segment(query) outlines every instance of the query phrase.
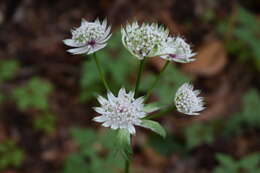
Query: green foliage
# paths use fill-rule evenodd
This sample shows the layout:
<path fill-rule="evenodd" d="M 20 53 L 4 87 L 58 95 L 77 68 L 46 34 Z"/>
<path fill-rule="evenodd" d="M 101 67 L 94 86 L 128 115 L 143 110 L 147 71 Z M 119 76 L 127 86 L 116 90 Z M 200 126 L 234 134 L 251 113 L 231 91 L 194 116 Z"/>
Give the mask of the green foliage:
<path fill-rule="evenodd" d="M 242 7 L 238 7 L 236 12 L 234 28 L 232 32 L 234 39 L 228 41 L 226 47 L 227 45 L 227 48 L 230 53 L 235 55 L 244 61 L 250 59 L 259 71 L 260 69 L 260 41 L 259 36 L 260 38 L 259 32 L 260 24 L 256 17 L 248 11 L 242 8 Z M 226 22 L 221 21 L 219 25 L 219 31 L 222 33 L 226 33 L 231 28 L 227 28 L 227 26 L 231 26 Z"/>
<path fill-rule="evenodd" d="M 185 155 L 187 151 L 185 147 L 185 145 L 183 141 L 176 136 L 172 134 L 169 134 L 165 137 L 167 138 L 161 138 L 160 136 L 152 134 L 152 135 L 149 136 L 148 141 L 148 145 L 149 145 L 155 149 L 155 151 L 156 151 L 162 155 L 166 156 L 166 157 L 170 156 L 174 153 L 177 153 L 181 155 Z"/>
<path fill-rule="evenodd" d="M 116 144 L 115 142 L 116 148 L 116 152 L 120 153 L 126 160 L 128 160 L 130 155 L 132 154 L 131 142 L 131 138 L 130 134 L 127 130 L 123 129 L 119 129 L 117 133 L 116 140 Z"/>
<path fill-rule="evenodd" d="M 102 131 L 100 134 L 90 129 L 84 129 L 74 128 L 71 132 L 73 139 L 78 146 L 78 151 L 69 155 L 66 159 L 64 166 L 63 173 L 74 173 L 76 169 L 77 173 L 104 173 L 102 172 L 110 173 L 119 172 L 123 167 L 124 163 L 124 159 L 119 156 L 121 155 L 115 155 L 114 151 L 115 147 L 114 145 L 115 143 L 116 131 Z"/>
<path fill-rule="evenodd" d="M 144 111 L 147 113 L 151 113 L 159 110 L 163 108 L 164 106 L 156 102 L 152 103 L 144 105 Z"/>
<path fill-rule="evenodd" d="M 19 66 L 18 62 L 14 60 L 0 60 L 0 83 L 8 80 L 12 79 L 16 73 Z"/>
<path fill-rule="evenodd" d="M 242 132 L 244 130 L 251 128 L 259 128 L 260 121 L 259 117 L 260 113 L 260 95 L 256 89 L 251 89 L 244 95 L 243 100 L 243 107 L 241 111 L 241 112 L 236 113 L 229 119 L 225 125 L 225 127 L 224 135 L 229 136 L 233 134 L 238 134 Z"/>
<path fill-rule="evenodd" d="M 134 57 L 125 49 L 121 43 L 121 37 L 120 32 L 116 32 L 110 40 L 107 48 L 99 51 L 97 55 L 102 65 L 103 65 L 104 71 L 109 80 L 109 84 L 115 94 L 122 85 L 127 88 L 130 88 L 132 84 L 130 79 L 135 79 L 137 72 L 139 61 Z M 165 71 L 163 76 L 156 88 L 154 90 L 161 104 L 168 104 L 172 102 L 173 96 L 178 87 L 185 82 L 190 80 L 184 75 L 173 65 L 169 65 Z M 86 61 L 83 63 L 82 70 L 82 74 L 81 78 L 80 83 L 82 89 L 81 96 L 81 100 L 85 101 L 92 99 L 93 93 L 99 93 L 102 91 L 103 85 L 100 84 L 100 78 L 92 57 L 87 57 Z M 155 80 L 156 74 L 150 73 L 143 76 L 140 88 L 142 92 L 147 91 Z M 168 94 L 172 92 L 172 96 Z M 149 61 L 149 59 L 146 60 Z"/>
<path fill-rule="evenodd" d="M 198 146 L 204 143 L 209 144 L 213 142 L 214 138 L 214 128 L 212 124 L 198 123 L 194 123 L 189 126 L 185 128 L 184 132 L 186 139 L 186 144 L 188 149 L 190 149 Z"/>
<path fill-rule="evenodd" d="M 243 103 L 242 108 L 240 112 L 236 113 L 229 118 L 214 120 L 206 123 L 200 122 L 195 122 L 190 125 L 186 127 L 181 131 L 180 136 L 185 136 L 184 141 L 171 134 L 164 140 L 157 137 L 153 136 L 149 138 L 149 143 L 155 150 L 164 155 L 169 155 L 170 153 L 182 151 L 181 155 L 182 154 L 187 152 L 194 148 L 199 146 L 203 144 L 211 144 L 217 136 L 218 137 L 223 136 L 228 138 L 232 136 L 238 135 L 244 132 L 249 129 L 254 128 L 259 128 L 260 121 L 259 117 L 260 113 L 260 96 L 259 92 L 255 89 L 250 89 L 243 97 Z"/>
<path fill-rule="evenodd" d="M 19 109 L 19 110 L 24 111 L 27 109 L 31 108 L 39 110 L 47 110 L 48 108 L 48 96 L 51 91 L 52 91 L 52 85 L 48 82 L 47 82 L 36 77 L 34 77 L 26 82 L 23 86 L 13 89 L 11 94 L 13 99 L 17 105 Z"/>
<path fill-rule="evenodd" d="M 35 118 L 33 123 L 34 127 L 35 130 L 45 132 L 43 133 L 49 134 L 53 133 L 56 127 L 56 117 L 53 115 L 49 113 L 45 113 L 40 115 Z"/>
<path fill-rule="evenodd" d="M 219 163 L 219 165 L 214 169 L 213 173 L 237 173 L 241 172 L 250 173 L 256 173 L 260 172 L 260 154 L 256 153 L 247 156 L 238 161 L 227 155 L 223 154 L 217 154 L 216 157 Z"/>
<path fill-rule="evenodd" d="M 13 60 L 0 60 L 0 84 L 7 81 L 12 79 L 15 75 L 19 67 L 19 63 L 17 61 Z M 6 96 L 0 89 L 0 105 L 3 102 L 6 97 Z"/>
<path fill-rule="evenodd" d="M 112 35 L 114 36 L 108 42 L 109 48 L 103 49 L 97 53 L 97 57 L 98 57 L 104 70 L 104 72 L 109 80 L 109 84 L 113 91 L 117 91 L 123 84 L 127 88 L 130 84 L 128 79 L 130 75 L 136 72 L 137 64 L 138 61 L 128 53 L 128 51 L 122 46 L 121 42 L 121 38 L 120 31 Z M 93 92 L 96 93 L 100 93 L 104 86 L 100 84 L 100 80 L 98 72 L 94 63 L 93 57 L 86 57 L 86 61 L 82 64 L 82 75 L 80 81 L 80 85 L 82 89 L 81 96 L 81 100 L 85 101 L 86 100 L 91 100 Z"/>
<path fill-rule="evenodd" d="M 173 134 L 168 134 L 165 140 L 160 139 L 153 136 L 149 138 L 149 143 L 155 150 L 163 155 L 167 156 L 174 152 L 176 153 L 176 152 L 180 154 L 181 155 L 187 155 L 187 154 L 190 150 L 203 144 L 210 144 L 214 141 L 215 137 L 215 131 L 217 126 L 213 123 L 215 123 L 214 121 L 206 123 L 196 122 L 184 128 L 180 132 L 179 136 L 183 136 L 186 138 L 179 138 Z"/>
<path fill-rule="evenodd" d="M 141 126 L 147 128 L 160 135 L 164 138 L 166 137 L 166 132 L 165 130 L 158 122 L 150 120 L 142 120 Z"/>
<path fill-rule="evenodd" d="M 15 142 L 9 139 L 3 141 L 1 141 L 0 146 L 0 170 L 2 170 L 6 169 L 10 167 L 14 167 L 18 168 L 22 163 L 24 159 L 24 153 L 21 149 L 16 146 Z"/>
<path fill-rule="evenodd" d="M 256 89 L 252 89 L 244 96 L 243 101 L 243 107 L 244 107 L 241 113 L 241 117 L 242 119 L 248 126 L 253 127 L 259 127 L 260 121 L 259 117 L 260 113 L 260 95 L 257 91 Z"/>
<path fill-rule="evenodd" d="M 204 143 L 208 144 L 212 143 L 217 134 L 217 133 L 227 137 L 238 135 L 251 128 L 259 128 L 260 121 L 259 117 L 260 113 L 260 95 L 256 89 L 250 89 L 243 97 L 243 105 L 241 111 L 231 116 L 227 119 L 213 120 L 211 122 L 203 123 L 194 123 L 189 126 L 185 128 L 184 132 L 186 139 L 187 148 L 191 149 L 200 145 Z"/>
<path fill-rule="evenodd" d="M 190 79 L 179 71 L 176 67 L 176 66 L 172 64 L 167 67 L 167 68 L 164 72 L 163 76 L 162 77 L 155 88 L 154 87 L 154 92 L 158 98 L 158 103 L 163 104 L 168 104 L 173 102 L 174 95 L 177 90 L 184 82 L 188 82 Z M 150 73 L 145 75 L 144 78 L 142 82 L 141 89 L 143 92 L 150 88 L 152 84 L 155 80 L 156 76 L 156 74 L 155 74 Z"/>

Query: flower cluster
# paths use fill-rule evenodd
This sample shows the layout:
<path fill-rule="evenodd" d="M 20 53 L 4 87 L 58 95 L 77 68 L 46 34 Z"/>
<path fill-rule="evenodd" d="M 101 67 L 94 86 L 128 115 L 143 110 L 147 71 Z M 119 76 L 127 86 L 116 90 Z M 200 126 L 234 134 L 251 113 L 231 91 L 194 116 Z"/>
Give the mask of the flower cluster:
<path fill-rule="evenodd" d="M 81 26 L 75 29 L 72 29 L 71 34 L 72 32 L 72 37 L 73 38 L 64 40 L 63 42 L 68 46 L 75 47 L 73 48 L 68 50 L 69 53 L 76 54 L 91 54 L 105 47 L 107 43 L 106 44 L 107 40 L 111 37 L 110 31 L 111 27 L 107 25 L 107 20 L 103 20 L 103 22 L 100 22 L 99 19 L 96 19 L 95 22 L 87 22 L 86 20 L 82 19 Z"/>
<path fill-rule="evenodd" d="M 180 37 L 169 37 L 166 43 L 166 49 L 169 49 L 169 51 L 167 51 L 172 53 L 166 55 L 162 55 L 161 58 L 171 61 L 173 61 L 181 63 L 188 63 L 193 61 L 196 59 L 192 58 L 192 57 L 196 55 L 196 53 L 193 53 L 189 44 L 185 42 L 185 40 Z"/>
<path fill-rule="evenodd" d="M 133 22 L 132 24 L 128 24 L 121 29 L 122 37 L 122 42 L 126 49 L 133 55 L 140 60 L 142 60 L 147 57 L 153 57 L 158 56 L 167 61 L 164 70 L 169 62 L 169 61 L 173 61 L 181 63 L 188 63 L 194 61 L 195 54 L 192 50 L 190 45 L 182 38 L 169 36 L 169 30 L 155 23 L 138 25 L 138 22 Z M 114 96 L 111 92 L 105 80 L 105 78 L 97 57 L 95 55 L 95 61 L 99 71 L 102 80 L 108 91 L 107 98 L 98 95 L 98 102 L 100 103 L 100 107 L 94 107 L 95 111 L 101 115 L 94 118 L 94 121 L 102 123 L 103 126 L 112 128 L 113 129 L 126 129 L 131 134 L 135 134 L 135 127 L 136 125 L 148 128 L 163 134 L 160 126 L 157 122 L 143 119 L 147 118 L 147 114 L 158 109 L 153 107 L 149 112 L 145 110 L 144 98 L 140 97 L 136 99 L 134 98 L 135 92 L 128 92 L 123 88 L 120 89 L 118 95 Z M 83 19 L 80 27 L 76 28 L 71 31 L 72 35 L 72 39 L 64 39 L 64 44 L 73 48 L 68 50 L 69 53 L 76 54 L 91 54 L 105 47 L 111 35 L 110 31 L 112 27 L 107 25 L 107 20 L 103 20 L 102 23 L 98 18 L 93 22 L 89 22 Z M 198 115 L 204 108 L 203 98 L 198 96 L 200 92 L 199 90 L 193 90 L 193 86 L 189 83 L 185 83 L 177 90 L 174 100 L 175 106 L 179 112 L 189 115 Z M 139 71 L 137 79 L 135 91 L 137 91 L 139 83 L 141 71 Z M 156 80 L 149 91 L 151 91 L 158 80 Z M 148 92 L 145 98 L 150 94 Z"/>
<path fill-rule="evenodd" d="M 135 134 L 135 130 L 134 125 L 140 125 L 141 123 L 141 118 L 145 118 L 146 114 L 144 110 L 144 106 L 143 101 L 145 100 L 141 97 L 137 99 L 134 99 L 134 92 L 125 93 L 127 91 L 123 88 L 121 88 L 119 92 L 117 97 L 116 97 L 110 92 L 108 92 L 107 96 L 108 100 L 101 96 L 98 96 L 98 100 L 101 106 L 102 107 L 98 107 L 94 108 L 97 113 L 101 114 L 101 116 L 96 117 L 95 116 L 94 121 L 103 123 L 103 126 L 107 127 L 111 127 L 113 129 L 127 129 L 131 134 Z"/>
<path fill-rule="evenodd" d="M 161 27 L 157 24 L 153 23 L 151 25 L 149 24 L 144 24 L 140 26 L 137 22 L 134 22 L 134 23 L 126 25 L 126 27 L 121 29 L 122 37 L 122 41 L 124 45 L 129 51 L 129 52 L 135 56 L 139 59 L 143 59 L 145 57 L 152 57 L 157 56 L 161 54 L 160 50 L 163 50 L 164 43 L 167 39 L 169 33 L 168 29 Z"/>
<path fill-rule="evenodd" d="M 147 24 L 139 25 L 136 21 L 131 24 L 127 24 L 126 27 L 121 29 L 123 45 L 129 50 L 129 52 L 139 59 L 144 59 L 144 57 L 150 57 L 159 56 L 164 59 L 177 62 L 183 63 L 187 63 L 193 61 L 192 57 L 196 54 L 192 52 L 189 44 L 185 42 L 183 38 L 177 37 L 169 37 L 169 30 L 157 24 L 153 23 L 151 25 Z"/>
<path fill-rule="evenodd" d="M 177 110 L 182 113 L 189 115 L 196 115 L 200 114 L 198 112 L 203 110 L 204 108 L 203 98 L 197 96 L 201 93 L 200 92 L 199 90 L 193 90 L 193 86 L 191 84 L 187 83 L 185 83 L 178 89 L 175 95 L 175 100 L 174 100 Z"/>

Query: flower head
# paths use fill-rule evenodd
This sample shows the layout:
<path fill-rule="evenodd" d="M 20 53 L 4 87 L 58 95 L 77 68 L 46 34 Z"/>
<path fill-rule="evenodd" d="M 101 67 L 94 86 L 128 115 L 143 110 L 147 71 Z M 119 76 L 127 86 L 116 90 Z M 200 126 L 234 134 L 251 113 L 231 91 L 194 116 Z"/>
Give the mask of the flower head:
<path fill-rule="evenodd" d="M 102 125 L 106 127 L 110 127 L 113 129 L 124 129 L 128 130 L 130 134 L 135 134 L 135 129 L 134 125 L 141 125 L 141 118 L 145 117 L 147 115 L 145 114 L 143 102 L 145 100 L 141 97 L 137 99 L 134 99 L 134 92 L 125 93 L 127 91 L 123 88 L 121 88 L 119 92 L 117 97 L 115 96 L 110 92 L 106 95 L 108 99 L 103 98 L 102 96 L 98 96 L 98 100 L 101 106 L 99 107 L 94 108 L 97 113 L 101 114 L 101 116 L 96 117 L 95 116 L 94 121 L 98 122 L 103 123 Z"/>
<path fill-rule="evenodd" d="M 189 44 L 185 42 L 185 40 L 179 37 L 169 37 L 167 40 L 165 48 L 170 50 L 165 51 L 167 52 L 171 52 L 170 54 L 161 56 L 164 59 L 181 63 L 188 63 L 193 61 L 196 59 L 192 58 L 192 57 L 196 55 L 196 53 L 193 53 Z"/>
<path fill-rule="evenodd" d="M 136 22 L 131 23 L 133 24 L 127 24 L 126 27 L 121 29 L 122 37 L 122 41 L 124 45 L 128 50 L 129 52 L 139 59 L 143 59 L 145 57 L 152 57 L 156 56 L 161 55 L 162 46 L 164 46 L 164 43 L 168 37 L 169 31 L 163 27 L 162 27 L 155 23 L 149 24 L 144 24 L 140 25 Z"/>
<path fill-rule="evenodd" d="M 107 25 L 107 20 L 103 20 L 103 22 L 99 21 L 99 19 L 96 19 L 95 22 L 87 22 L 86 20 L 82 19 L 81 26 L 77 28 L 71 30 L 72 36 L 72 38 L 63 40 L 64 44 L 68 46 L 75 47 L 73 48 L 68 50 L 69 53 L 76 54 L 91 54 L 105 47 L 107 43 L 106 44 L 107 40 L 111 37 L 110 31 L 111 27 Z"/>
<path fill-rule="evenodd" d="M 182 113 L 189 115 L 199 115 L 199 113 L 198 112 L 203 110 L 204 108 L 203 98 L 197 96 L 201 93 L 200 92 L 199 90 L 193 90 L 193 86 L 191 84 L 187 83 L 185 83 L 178 89 L 175 95 L 175 100 L 174 100 L 177 110 Z"/>

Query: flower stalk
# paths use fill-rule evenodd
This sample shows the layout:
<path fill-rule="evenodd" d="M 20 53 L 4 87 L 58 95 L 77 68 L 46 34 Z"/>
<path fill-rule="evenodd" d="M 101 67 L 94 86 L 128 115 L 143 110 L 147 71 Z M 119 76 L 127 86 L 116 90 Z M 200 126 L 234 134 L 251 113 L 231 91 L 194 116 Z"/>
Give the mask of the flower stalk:
<path fill-rule="evenodd" d="M 163 73 L 167 67 L 170 62 L 171 61 L 166 61 L 162 69 L 159 73 L 157 77 L 156 78 L 156 79 L 150 88 L 147 92 L 146 97 L 145 95 L 145 100 L 147 100 L 151 94 L 151 93 L 153 89 L 156 85 L 160 79 Z"/>
<path fill-rule="evenodd" d="M 127 159 L 125 161 L 125 171 L 123 172 L 127 173 L 130 173 L 130 161 L 131 160 Z"/>
<path fill-rule="evenodd" d="M 164 137 L 166 136 L 166 131 L 158 122 L 150 120 L 166 115 L 175 110 L 187 115 L 199 115 L 200 111 L 204 110 L 204 99 L 199 97 L 200 91 L 193 89 L 193 85 L 186 83 L 181 86 L 177 91 L 174 100 L 175 107 L 173 104 L 162 106 L 158 102 L 147 104 L 144 102 L 149 98 L 170 62 L 187 63 L 194 61 L 195 54 L 192 50 L 190 45 L 181 37 L 171 37 L 168 29 L 156 23 L 149 24 L 145 23 L 141 25 L 136 22 L 134 22 L 121 29 L 122 37 L 122 43 L 129 52 L 140 61 L 134 91 L 127 92 L 125 88 L 121 88 L 116 96 L 112 93 L 106 80 L 104 70 L 95 52 L 96 52 L 106 47 L 107 43 L 111 36 L 110 32 L 111 28 L 107 23 L 106 19 L 101 22 L 98 18 L 93 22 L 89 22 L 83 19 L 80 26 L 71 30 L 72 38 L 63 40 L 64 44 L 71 47 L 68 52 L 74 55 L 77 54 L 88 55 L 92 54 L 101 80 L 107 92 L 106 98 L 100 95 L 96 98 L 101 106 L 92 108 L 100 115 L 93 118 L 94 121 L 102 124 L 102 126 L 110 128 L 114 130 L 118 130 L 117 140 L 116 144 L 118 149 L 123 156 L 126 156 L 124 172 L 130 173 L 131 156 L 132 152 L 131 143 L 131 135 L 136 134 L 135 126 L 144 127 Z M 162 68 L 151 85 L 144 97 L 137 98 L 146 58 L 157 56 L 166 60 Z M 149 115 L 150 113 L 161 110 L 157 114 Z"/>
<path fill-rule="evenodd" d="M 137 76 L 137 77 L 135 88 L 135 92 L 134 90 L 135 95 L 138 95 L 138 91 L 140 83 L 141 76 L 144 68 L 145 58 L 144 59 L 140 61 L 139 70 Z"/>
<path fill-rule="evenodd" d="M 110 89 L 105 79 L 104 73 L 99 61 L 96 55 L 96 53 L 93 54 L 93 55 L 97 68 L 99 72 L 100 78 L 101 79 L 103 83 L 105 88 L 106 88 L 107 91 L 110 91 Z"/>
<path fill-rule="evenodd" d="M 157 114 L 150 115 L 144 118 L 145 119 L 152 119 L 159 118 L 173 111 L 175 108 L 175 107 L 171 105 L 167 107 L 163 110 Z"/>

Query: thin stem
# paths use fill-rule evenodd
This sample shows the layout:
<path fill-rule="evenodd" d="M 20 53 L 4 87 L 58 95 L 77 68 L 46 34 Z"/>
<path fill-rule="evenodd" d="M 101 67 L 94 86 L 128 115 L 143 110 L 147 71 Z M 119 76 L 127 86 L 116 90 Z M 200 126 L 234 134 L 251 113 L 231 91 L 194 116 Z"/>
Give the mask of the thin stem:
<path fill-rule="evenodd" d="M 135 95 L 138 95 L 138 91 L 140 83 L 141 76 L 144 68 L 145 57 L 144 59 L 140 61 L 139 70 L 137 76 L 137 78 L 135 88 Z"/>
<path fill-rule="evenodd" d="M 165 108 L 167 109 L 163 110 L 157 114 L 155 114 L 145 117 L 145 119 L 151 119 L 158 118 L 167 114 L 173 111 L 175 108 L 175 107 L 171 105 L 169 106 Z"/>
<path fill-rule="evenodd" d="M 100 77 L 107 91 L 110 91 L 110 89 L 105 79 L 104 73 L 99 61 L 96 55 L 96 53 L 93 54 L 95 62 L 99 72 Z"/>
<path fill-rule="evenodd" d="M 130 160 L 126 159 L 125 162 L 125 173 L 130 173 Z"/>
<path fill-rule="evenodd" d="M 162 69 L 159 73 L 156 79 L 148 91 L 145 97 L 145 99 L 146 101 L 149 97 L 153 89 L 156 85 L 160 79 L 163 73 L 167 67 L 170 61 L 166 61 Z"/>

